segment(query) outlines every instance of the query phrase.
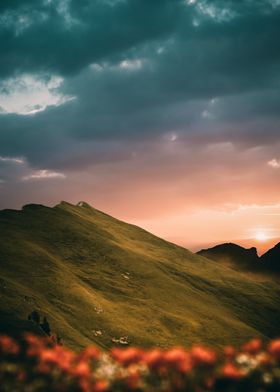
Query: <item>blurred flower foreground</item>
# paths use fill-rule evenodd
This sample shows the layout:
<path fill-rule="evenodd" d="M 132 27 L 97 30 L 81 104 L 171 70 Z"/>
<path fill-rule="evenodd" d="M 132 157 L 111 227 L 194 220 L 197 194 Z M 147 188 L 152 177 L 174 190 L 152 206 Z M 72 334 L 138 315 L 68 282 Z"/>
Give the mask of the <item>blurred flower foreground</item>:
<path fill-rule="evenodd" d="M 192 391 L 196 392 L 213 391 L 229 392 L 242 391 L 247 392 L 280 391 L 280 339 L 274 340 L 265 346 L 259 339 L 252 340 L 238 349 L 228 346 L 218 352 L 201 346 L 195 346 L 188 350 L 181 348 L 174 348 L 166 350 L 153 349 L 149 351 L 131 347 L 126 349 L 115 348 L 106 353 L 94 347 L 89 347 L 78 353 L 74 353 L 66 348 L 56 344 L 49 339 L 41 338 L 28 334 L 19 342 L 7 336 L 0 336 L 0 391 L 24 391 L 28 392 L 39 391 L 75 391 L 94 392 L 117 391 Z"/>

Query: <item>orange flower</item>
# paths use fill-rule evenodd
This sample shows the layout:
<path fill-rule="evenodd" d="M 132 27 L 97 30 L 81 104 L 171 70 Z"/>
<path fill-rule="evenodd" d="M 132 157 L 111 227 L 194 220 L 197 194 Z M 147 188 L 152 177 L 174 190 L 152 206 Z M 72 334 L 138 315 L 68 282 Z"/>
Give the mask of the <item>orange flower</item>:
<path fill-rule="evenodd" d="M 223 368 L 222 371 L 223 376 L 230 379 L 237 380 L 241 378 L 243 374 L 242 373 L 240 370 L 231 363 L 229 362 L 230 363 L 226 363 Z"/>
<path fill-rule="evenodd" d="M 260 365 L 265 366 L 270 366 L 272 362 L 272 358 L 271 357 L 268 353 L 264 352 L 261 352 L 261 353 L 257 355 L 256 359 L 259 361 Z"/>
<path fill-rule="evenodd" d="M 201 346 L 194 346 L 191 350 L 191 354 L 194 364 L 199 365 L 214 365 L 217 359 L 217 355 L 216 354 L 213 350 L 207 349 Z"/>
<path fill-rule="evenodd" d="M 166 364 L 172 367 L 181 372 L 186 373 L 190 371 L 191 371 L 192 367 L 191 358 L 190 354 L 188 353 L 184 350 L 180 348 L 174 348 L 164 353 L 164 360 Z"/>
<path fill-rule="evenodd" d="M 278 380 L 277 371 L 280 360 L 280 338 L 272 341 L 264 351 L 260 339 L 254 339 L 243 345 L 242 350 L 236 350 L 231 346 L 225 346 L 224 355 L 218 356 L 216 352 L 201 346 L 195 346 L 189 351 L 179 347 L 166 350 L 155 349 L 147 351 L 131 347 L 127 349 L 116 348 L 111 351 L 111 357 L 106 354 L 102 354 L 97 348 L 90 346 L 78 354 L 58 345 L 52 345 L 49 340 L 30 335 L 25 335 L 25 343 L 19 346 L 14 339 L 7 336 L 0 336 L 0 365 L 12 369 L 14 377 L 6 376 L 5 371 L 1 373 L 1 384 L 4 389 L 14 390 L 16 389 L 23 390 L 30 379 L 36 378 L 42 385 L 42 389 L 47 390 L 49 381 L 55 390 L 76 390 L 82 392 L 106 392 L 121 388 L 127 391 L 159 391 L 186 390 L 188 386 L 197 392 L 215 389 L 216 383 L 227 385 L 234 390 L 238 387 L 238 380 L 246 376 L 246 385 L 249 389 L 261 380 L 254 370 L 255 369 L 271 383 L 271 387 L 277 390 Z M 189 374 L 192 370 L 195 365 L 194 373 Z M 101 375 L 106 375 L 104 379 L 100 379 Z"/>
<path fill-rule="evenodd" d="M 27 357 L 28 356 L 32 357 L 35 356 L 40 355 L 40 353 L 46 346 L 46 340 L 38 337 L 29 333 L 25 333 L 27 334 L 24 334 L 24 339 L 28 346 L 26 350 Z"/>
<path fill-rule="evenodd" d="M 72 364 L 75 359 L 75 354 L 71 351 L 61 346 L 55 346 L 54 350 L 55 350 L 57 357 L 57 364 L 61 370 L 66 371 L 68 371 L 72 365 Z"/>
<path fill-rule="evenodd" d="M 94 385 L 92 391 L 93 392 L 103 392 L 107 391 L 109 385 L 107 381 L 105 380 L 98 380 Z"/>
<path fill-rule="evenodd" d="M 161 367 L 164 363 L 164 356 L 163 352 L 157 349 L 155 349 L 145 353 L 144 358 L 144 360 L 147 366 L 151 368 L 156 368 Z"/>
<path fill-rule="evenodd" d="M 82 351 L 79 356 L 80 359 L 89 360 L 97 360 L 99 358 L 100 354 L 100 350 L 93 346 L 89 346 Z"/>
<path fill-rule="evenodd" d="M 41 361 L 51 363 L 57 363 L 58 361 L 57 353 L 52 349 L 45 349 L 41 351 L 40 356 Z"/>
<path fill-rule="evenodd" d="M 1 336 L 0 339 L 0 353 L 5 354 L 13 355 L 17 355 L 19 352 L 19 347 L 18 345 L 13 339 L 8 336 Z"/>
<path fill-rule="evenodd" d="M 91 372 L 90 367 L 88 363 L 89 362 L 84 361 L 80 361 L 75 367 L 72 372 L 73 375 L 79 377 L 89 377 Z"/>
<path fill-rule="evenodd" d="M 47 343 L 51 343 L 51 340 L 47 340 L 46 338 L 40 337 L 33 335 L 30 333 L 25 333 L 24 335 L 24 339 L 27 344 L 29 345 L 33 345 L 43 347 L 41 346 L 46 346 Z"/>
<path fill-rule="evenodd" d="M 275 339 L 277 340 L 274 340 L 269 344 L 268 349 L 269 352 L 275 359 L 280 360 L 280 339 Z"/>
<path fill-rule="evenodd" d="M 39 360 L 41 361 L 41 365 L 46 364 L 54 365 L 58 367 L 59 367 L 60 370 L 65 371 L 69 371 L 71 367 L 73 361 L 75 357 L 75 354 L 69 350 L 66 349 L 60 346 L 56 346 L 53 348 L 46 348 L 42 349 L 39 353 Z"/>
<path fill-rule="evenodd" d="M 225 346 L 223 352 L 224 350 L 224 355 L 228 358 L 233 358 L 236 353 L 236 351 L 234 347 L 232 346 Z"/>
<path fill-rule="evenodd" d="M 134 363 L 138 363 L 143 357 L 143 351 L 137 348 L 129 348 L 125 350 L 115 348 L 111 350 L 111 355 L 114 359 L 120 363 L 125 366 L 127 366 Z"/>
<path fill-rule="evenodd" d="M 262 341 L 259 339 L 254 339 L 243 345 L 242 350 L 247 353 L 253 355 L 257 355 L 255 354 L 259 353 L 262 348 Z"/>

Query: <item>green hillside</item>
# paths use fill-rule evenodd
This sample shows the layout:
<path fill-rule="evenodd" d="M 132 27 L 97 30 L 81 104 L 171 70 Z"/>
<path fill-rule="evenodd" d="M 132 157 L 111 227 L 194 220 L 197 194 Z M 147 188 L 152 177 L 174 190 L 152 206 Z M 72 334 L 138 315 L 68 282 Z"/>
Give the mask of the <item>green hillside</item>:
<path fill-rule="evenodd" d="M 93 343 L 105 348 L 115 345 L 111 339 L 127 336 L 132 345 L 155 346 L 188 345 L 192 343 L 202 343 L 217 346 L 230 342 L 239 343 L 255 335 L 270 337 L 279 335 L 280 317 L 280 288 L 273 282 L 256 282 L 224 266 L 219 265 L 178 246 L 163 240 L 135 226 L 124 223 L 90 207 L 85 203 L 80 203 L 76 206 L 63 202 L 53 208 L 37 205 L 26 205 L 21 211 L 7 210 L 0 211 L 0 311 L 12 314 L 20 319 L 26 319 L 28 313 L 35 309 L 48 316 L 52 329 L 62 335 L 66 343 L 73 348 Z"/>

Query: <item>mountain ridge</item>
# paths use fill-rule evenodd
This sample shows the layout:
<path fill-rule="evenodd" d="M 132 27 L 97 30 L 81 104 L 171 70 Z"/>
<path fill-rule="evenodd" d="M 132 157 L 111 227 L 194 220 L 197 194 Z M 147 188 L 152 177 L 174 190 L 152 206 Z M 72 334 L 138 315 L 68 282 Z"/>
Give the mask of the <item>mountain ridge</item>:
<path fill-rule="evenodd" d="M 203 249 L 197 252 L 197 254 L 217 262 L 219 262 L 229 266 L 252 272 L 261 273 L 263 272 L 275 274 L 280 272 L 280 241 L 279 243 L 262 255 L 259 256 L 255 247 L 247 248 L 241 246 L 234 243 L 222 243 L 209 248 Z"/>
<path fill-rule="evenodd" d="M 280 241 L 279 243 L 274 246 L 274 247 L 270 249 L 264 254 L 260 258 L 262 263 L 270 270 L 277 273 L 280 273 Z"/>

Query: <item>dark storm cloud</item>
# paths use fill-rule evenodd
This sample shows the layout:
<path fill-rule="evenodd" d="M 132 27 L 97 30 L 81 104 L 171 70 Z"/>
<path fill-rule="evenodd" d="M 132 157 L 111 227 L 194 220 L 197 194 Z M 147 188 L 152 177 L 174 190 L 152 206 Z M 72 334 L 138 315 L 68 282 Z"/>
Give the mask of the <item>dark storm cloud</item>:
<path fill-rule="evenodd" d="M 37 74 L 46 79 L 52 74 L 61 76 L 65 79 L 59 90 L 63 94 L 76 98 L 58 107 L 50 106 L 44 111 L 31 116 L 22 116 L 15 114 L 0 114 L 0 155 L 23 156 L 35 167 L 67 168 L 115 160 L 127 159 L 140 142 L 155 142 L 165 134 L 176 132 L 182 140 L 207 142 L 231 140 L 249 145 L 274 142 L 279 136 L 280 42 L 278 38 L 280 30 L 280 8 L 275 1 L 201 1 L 193 2 L 174 0 L 131 0 L 91 1 L 83 0 L 37 1 L 1 1 L 0 36 L 1 51 L 0 72 L 3 80 L 22 73 Z"/>
<path fill-rule="evenodd" d="M 273 67 L 280 56 L 278 35 L 280 18 L 278 8 L 274 9 L 269 1 L 256 2 L 246 1 L 237 2 L 221 1 L 218 8 L 213 8 L 212 2 L 202 1 L 197 2 L 200 7 L 190 6 L 183 0 L 163 0 L 99 1 L 75 0 L 39 1 L 26 0 L 6 2 L 2 5 L 1 52 L 0 72 L 6 76 L 16 71 L 29 71 L 50 70 L 65 75 L 72 74 L 94 62 L 107 61 L 111 63 L 127 56 L 138 56 L 146 43 L 146 56 L 152 57 L 155 49 L 153 43 L 171 40 L 172 43 L 160 59 L 160 64 L 155 63 L 160 75 L 164 73 L 167 88 L 172 90 L 179 87 L 210 92 L 211 83 L 216 92 L 229 89 L 222 77 L 231 75 L 237 79 L 232 80 L 232 85 L 239 81 L 243 84 L 242 75 L 250 73 L 248 84 L 257 76 L 259 69 L 263 71 L 266 66 Z M 192 88 L 194 81 L 186 77 L 188 73 L 192 75 L 195 69 L 197 76 L 203 76 L 210 82 L 210 86 L 203 81 Z M 223 6 L 231 12 L 227 18 L 223 17 Z"/>
<path fill-rule="evenodd" d="M 76 72 L 85 67 L 92 62 L 107 58 L 112 60 L 111 56 L 120 56 L 122 52 L 134 46 L 169 34 L 175 30 L 182 6 L 181 2 L 177 0 L 150 1 L 146 0 L 118 1 L 100 1 L 72 0 L 43 1 L 39 0 L 35 2 L 27 1 L 7 3 L 3 8 L 3 21 L 0 33 L 1 47 L 1 61 L 0 72 L 4 77 L 16 71 L 27 71 L 50 70 L 65 75 Z"/>

